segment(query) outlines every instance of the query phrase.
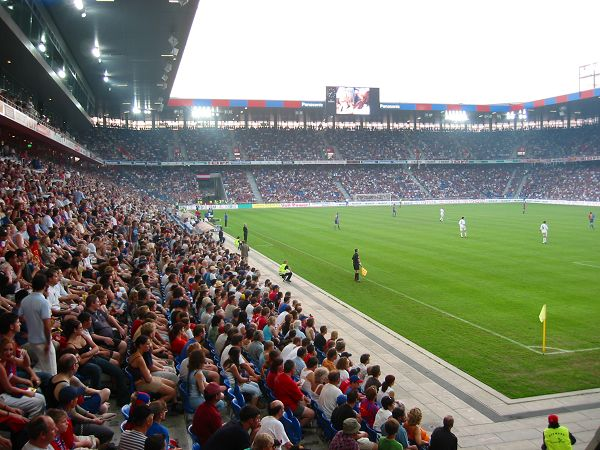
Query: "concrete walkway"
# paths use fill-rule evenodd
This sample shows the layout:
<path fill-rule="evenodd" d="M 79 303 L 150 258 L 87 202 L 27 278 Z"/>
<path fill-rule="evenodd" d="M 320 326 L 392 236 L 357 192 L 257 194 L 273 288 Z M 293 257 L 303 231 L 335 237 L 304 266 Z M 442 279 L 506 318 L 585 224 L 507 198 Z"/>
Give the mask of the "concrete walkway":
<path fill-rule="evenodd" d="M 380 364 L 383 376 L 394 373 L 396 380 L 394 387 L 396 398 L 404 403 L 408 409 L 417 405 L 423 410 L 423 424 L 428 433 L 441 424 L 443 416 L 451 413 L 455 419 L 454 431 L 462 448 L 501 450 L 539 449 L 542 443 L 542 431 L 546 427 L 548 414 L 554 413 L 559 415 L 560 423 L 568 427 L 577 439 L 575 448 L 584 449 L 592 440 L 600 424 L 600 389 L 525 398 L 516 400 L 510 399 L 432 354 L 295 274 L 291 283 L 282 282 L 277 273 L 278 264 L 251 248 L 249 263 L 261 271 L 261 280 L 270 279 L 292 293 L 292 298 L 301 300 L 304 312 L 313 314 L 317 319 L 317 325 L 326 324 L 330 330 L 336 330 L 346 339 L 348 351 L 353 354 L 353 359 L 356 363 L 361 353 L 371 353 L 371 364 Z M 230 247 L 232 242 L 228 237 L 227 243 Z M 350 274 L 348 282 L 354 283 Z"/>

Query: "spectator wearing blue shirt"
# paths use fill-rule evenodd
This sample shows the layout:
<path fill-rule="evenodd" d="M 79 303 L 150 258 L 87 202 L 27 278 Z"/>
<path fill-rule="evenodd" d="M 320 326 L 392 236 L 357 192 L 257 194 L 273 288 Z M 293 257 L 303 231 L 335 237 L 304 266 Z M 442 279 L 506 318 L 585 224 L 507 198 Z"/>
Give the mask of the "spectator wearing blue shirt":
<path fill-rule="evenodd" d="M 169 431 L 162 423 L 164 420 L 168 409 L 166 403 L 162 400 L 158 400 L 150 403 L 150 408 L 153 414 L 153 422 L 151 426 L 145 434 L 149 437 L 156 434 L 163 434 L 168 449 L 170 441 L 170 436 Z"/>

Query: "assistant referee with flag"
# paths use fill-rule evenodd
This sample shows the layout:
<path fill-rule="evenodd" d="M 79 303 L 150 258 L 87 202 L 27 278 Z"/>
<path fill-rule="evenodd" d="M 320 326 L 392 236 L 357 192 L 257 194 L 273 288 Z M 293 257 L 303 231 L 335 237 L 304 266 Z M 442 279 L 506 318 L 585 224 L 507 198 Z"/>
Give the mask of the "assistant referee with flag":
<path fill-rule="evenodd" d="M 359 274 L 361 267 L 360 259 L 358 251 L 358 249 L 355 249 L 352 258 L 354 271 L 355 271 L 354 279 L 356 282 L 360 282 L 359 275 Z"/>

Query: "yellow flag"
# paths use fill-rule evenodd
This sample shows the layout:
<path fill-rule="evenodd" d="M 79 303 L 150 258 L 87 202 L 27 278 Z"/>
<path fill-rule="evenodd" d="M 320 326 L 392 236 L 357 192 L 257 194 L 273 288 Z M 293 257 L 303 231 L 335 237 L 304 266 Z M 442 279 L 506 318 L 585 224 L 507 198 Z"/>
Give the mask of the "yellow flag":
<path fill-rule="evenodd" d="M 363 277 L 367 275 L 367 273 L 368 273 L 366 268 L 362 267 L 361 269 L 361 273 Z"/>
<path fill-rule="evenodd" d="M 540 322 L 545 322 L 547 317 L 547 309 L 546 304 L 544 304 L 539 315 L 539 318 Z"/>

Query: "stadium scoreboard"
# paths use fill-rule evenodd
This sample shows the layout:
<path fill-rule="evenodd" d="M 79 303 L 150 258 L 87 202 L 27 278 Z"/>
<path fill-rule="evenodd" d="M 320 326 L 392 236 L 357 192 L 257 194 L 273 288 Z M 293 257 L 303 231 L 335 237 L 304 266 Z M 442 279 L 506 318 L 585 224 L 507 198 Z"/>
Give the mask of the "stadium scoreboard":
<path fill-rule="evenodd" d="M 380 110 L 379 93 L 379 88 L 346 86 L 326 86 L 326 93 L 325 109 L 327 114 L 343 116 L 377 116 Z"/>

